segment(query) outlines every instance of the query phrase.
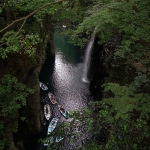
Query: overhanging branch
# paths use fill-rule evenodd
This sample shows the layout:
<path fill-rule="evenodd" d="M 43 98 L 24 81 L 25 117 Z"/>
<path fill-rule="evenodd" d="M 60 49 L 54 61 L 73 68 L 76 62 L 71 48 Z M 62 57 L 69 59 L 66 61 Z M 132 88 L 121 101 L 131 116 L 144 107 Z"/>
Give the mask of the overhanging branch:
<path fill-rule="evenodd" d="M 61 1 L 51 2 L 46 4 L 40 7 L 28 15 L 19 19 L 16 20 L 12 22 L 12 23 L 8 25 L 4 28 L 0 30 L 0 33 L 4 31 L 16 23 L 21 21 L 24 20 L 26 20 L 24 22 L 30 17 L 32 16 L 42 9 L 50 5 L 60 3 L 64 1 L 67 1 L 65 0 L 59 0 Z M 22 27 L 21 26 L 21 28 L 22 28 Z"/>

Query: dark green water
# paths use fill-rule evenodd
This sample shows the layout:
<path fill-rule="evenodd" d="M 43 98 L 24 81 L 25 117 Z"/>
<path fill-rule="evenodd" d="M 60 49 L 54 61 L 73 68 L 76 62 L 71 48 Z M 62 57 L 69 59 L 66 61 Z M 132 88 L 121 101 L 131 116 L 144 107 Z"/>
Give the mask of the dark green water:
<path fill-rule="evenodd" d="M 69 111 L 77 109 L 80 107 L 85 107 L 87 106 L 87 102 L 91 99 L 91 95 L 89 89 L 89 84 L 82 81 L 84 65 L 84 51 L 83 51 L 78 47 L 72 45 L 68 43 L 67 38 L 64 38 L 66 37 L 55 34 L 54 40 L 55 44 L 55 48 L 56 54 L 55 59 L 47 59 L 41 71 L 40 75 L 39 80 L 47 85 L 49 89 L 46 91 L 42 91 L 41 89 L 41 94 L 42 102 L 43 104 L 47 103 L 47 94 L 49 91 L 53 93 L 57 100 L 59 104 Z M 74 147 L 80 147 L 82 142 L 79 138 L 79 141 L 74 145 L 67 143 L 66 150 L 70 150 Z M 53 114 L 55 117 L 58 114 L 55 108 L 52 108 Z M 47 126 L 45 126 L 44 132 L 46 132 L 47 128 Z M 61 118 L 60 121 L 61 123 Z"/>

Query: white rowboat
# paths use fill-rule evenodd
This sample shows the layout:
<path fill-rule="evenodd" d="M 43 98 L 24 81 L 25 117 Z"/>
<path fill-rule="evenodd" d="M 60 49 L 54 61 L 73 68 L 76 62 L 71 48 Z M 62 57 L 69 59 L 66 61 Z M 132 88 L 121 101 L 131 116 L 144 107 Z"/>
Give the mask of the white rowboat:
<path fill-rule="evenodd" d="M 50 109 L 50 105 L 46 104 L 45 106 L 44 104 L 44 114 L 46 119 L 49 120 L 51 115 Z"/>

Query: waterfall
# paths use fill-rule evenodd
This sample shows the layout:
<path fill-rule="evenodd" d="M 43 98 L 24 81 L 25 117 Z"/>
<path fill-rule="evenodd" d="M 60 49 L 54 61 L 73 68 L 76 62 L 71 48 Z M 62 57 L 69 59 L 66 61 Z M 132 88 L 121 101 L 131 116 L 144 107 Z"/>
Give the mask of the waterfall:
<path fill-rule="evenodd" d="M 84 60 L 83 73 L 82 81 L 88 83 L 89 83 L 88 74 L 88 72 L 90 68 L 91 60 L 91 56 L 94 45 L 96 31 L 96 27 L 95 29 L 90 40 L 89 41 L 86 47 Z"/>

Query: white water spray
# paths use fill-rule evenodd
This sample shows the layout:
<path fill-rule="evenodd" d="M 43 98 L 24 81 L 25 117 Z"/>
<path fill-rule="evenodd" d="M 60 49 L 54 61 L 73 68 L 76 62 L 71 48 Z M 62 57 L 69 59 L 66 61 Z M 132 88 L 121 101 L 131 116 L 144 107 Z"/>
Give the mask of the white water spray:
<path fill-rule="evenodd" d="M 90 69 L 91 60 L 91 56 L 94 45 L 95 38 L 96 32 L 96 27 L 89 42 L 86 47 L 85 56 L 84 60 L 83 73 L 82 81 L 88 83 L 89 83 L 88 75 L 89 67 Z"/>

